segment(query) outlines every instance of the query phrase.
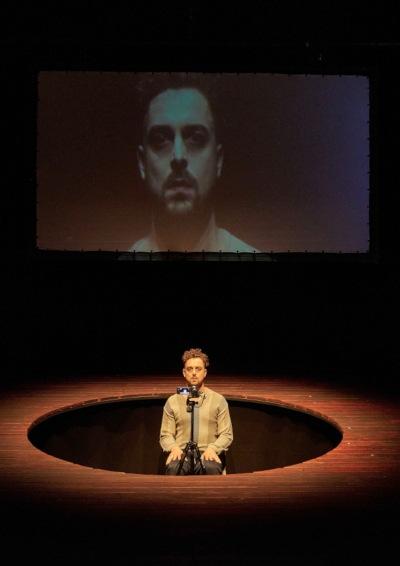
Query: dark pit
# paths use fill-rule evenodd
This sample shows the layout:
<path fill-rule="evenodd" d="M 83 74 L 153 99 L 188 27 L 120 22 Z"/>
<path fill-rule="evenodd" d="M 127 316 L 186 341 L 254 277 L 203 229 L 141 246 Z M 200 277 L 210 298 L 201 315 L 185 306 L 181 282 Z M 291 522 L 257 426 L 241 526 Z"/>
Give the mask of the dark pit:
<path fill-rule="evenodd" d="M 158 441 L 163 407 L 166 398 L 123 397 L 96 401 L 91 401 L 59 410 L 43 416 L 32 424 L 28 432 L 29 439 L 34 446 L 44 452 L 57 458 L 89 467 L 138 474 L 163 474 L 165 456 L 162 452 Z M 227 474 L 246 473 L 294 465 L 320 456 L 335 448 L 343 440 L 339 426 L 327 417 L 279 403 L 257 401 L 227 397 L 229 403 L 235 440 L 227 454 Z"/>

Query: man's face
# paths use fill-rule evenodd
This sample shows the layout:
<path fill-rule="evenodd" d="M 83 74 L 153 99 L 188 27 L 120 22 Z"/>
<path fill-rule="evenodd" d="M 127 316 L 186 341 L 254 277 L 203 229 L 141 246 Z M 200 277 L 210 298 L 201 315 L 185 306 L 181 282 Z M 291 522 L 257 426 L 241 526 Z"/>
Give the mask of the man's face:
<path fill-rule="evenodd" d="M 167 89 L 151 100 L 145 124 L 143 145 L 138 147 L 138 157 L 140 173 L 152 194 L 158 199 L 162 209 L 173 215 L 183 215 L 194 212 L 201 207 L 221 173 L 223 158 L 222 147 L 216 143 L 213 117 L 207 99 L 195 88 Z"/>
<path fill-rule="evenodd" d="M 194 357 L 196 358 L 191 358 L 186 361 L 183 370 L 183 374 L 185 379 L 189 386 L 195 386 L 199 389 L 201 389 L 207 374 L 207 370 L 205 367 L 204 362 L 202 358 Z"/>

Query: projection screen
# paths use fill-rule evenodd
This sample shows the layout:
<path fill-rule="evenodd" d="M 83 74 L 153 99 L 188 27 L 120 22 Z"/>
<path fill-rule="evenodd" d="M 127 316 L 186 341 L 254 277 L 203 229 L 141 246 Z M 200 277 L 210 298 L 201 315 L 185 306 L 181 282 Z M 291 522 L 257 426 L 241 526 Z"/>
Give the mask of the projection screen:
<path fill-rule="evenodd" d="M 151 251 L 268 252 L 369 252 L 369 80 L 367 76 L 342 75 L 225 74 L 46 71 L 38 74 L 37 143 L 37 248 L 44 250 L 147 252 Z"/>

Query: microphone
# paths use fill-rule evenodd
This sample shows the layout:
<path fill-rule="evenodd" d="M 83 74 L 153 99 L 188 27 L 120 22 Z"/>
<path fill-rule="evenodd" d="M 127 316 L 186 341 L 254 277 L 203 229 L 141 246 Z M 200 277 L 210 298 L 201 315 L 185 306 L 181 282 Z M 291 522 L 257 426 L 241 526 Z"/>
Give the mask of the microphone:
<path fill-rule="evenodd" d="M 197 398 L 200 397 L 198 390 L 196 386 L 191 386 L 189 389 L 189 393 L 188 395 L 186 405 L 187 403 L 187 412 L 192 412 L 194 406 L 198 401 L 193 400 L 193 398 Z"/>
<path fill-rule="evenodd" d="M 191 398 L 192 397 L 199 397 L 199 395 L 198 391 L 197 386 L 191 386 L 190 391 Z"/>

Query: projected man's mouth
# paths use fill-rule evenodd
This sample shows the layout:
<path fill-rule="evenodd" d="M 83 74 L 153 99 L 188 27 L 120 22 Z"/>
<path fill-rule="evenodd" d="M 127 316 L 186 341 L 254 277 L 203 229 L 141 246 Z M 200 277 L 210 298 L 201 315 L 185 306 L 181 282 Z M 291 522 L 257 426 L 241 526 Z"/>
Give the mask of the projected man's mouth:
<path fill-rule="evenodd" d="M 187 213 L 192 211 L 196 200 L 198 196 L 197 182 L 186 173 L 179 175 L 171 175 L 167 180 L 164 186 L 164 190 L 163 191 L 167 210 L 171 213 Z"/>
<path fill-rule="evenodd" d="M 169 192 L 171 194 L 176 193 L 177 195 L 181 194 L 183 195 L 197 193 L 197 182 L 188 175 L 184 175 L 180 176 L 170 176 L 164 186 L 164 193 L 166 196 Z"/>

